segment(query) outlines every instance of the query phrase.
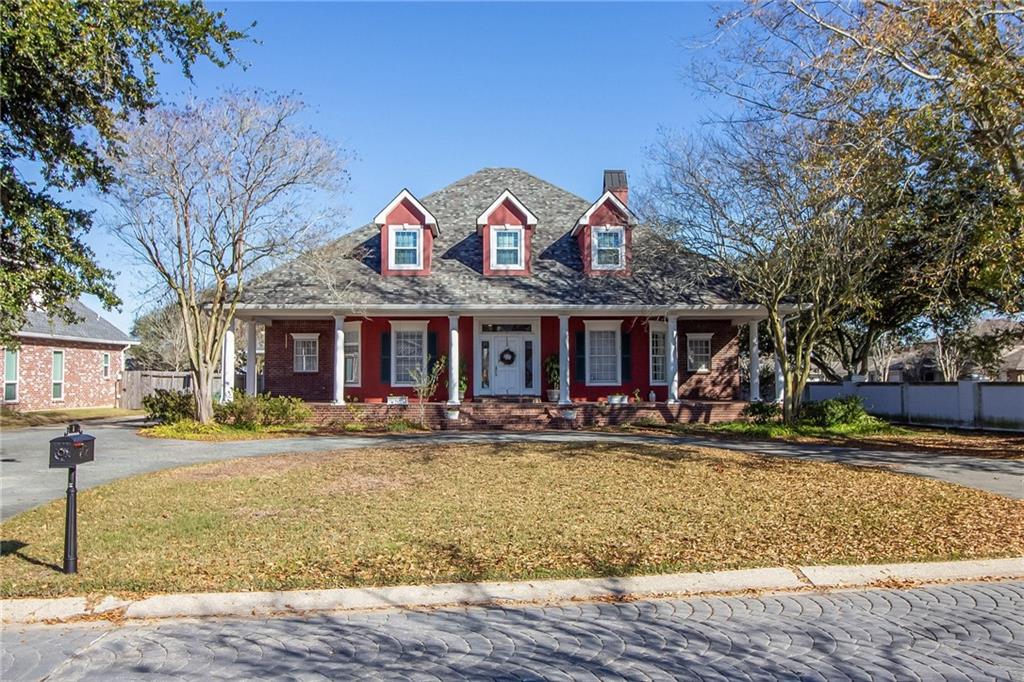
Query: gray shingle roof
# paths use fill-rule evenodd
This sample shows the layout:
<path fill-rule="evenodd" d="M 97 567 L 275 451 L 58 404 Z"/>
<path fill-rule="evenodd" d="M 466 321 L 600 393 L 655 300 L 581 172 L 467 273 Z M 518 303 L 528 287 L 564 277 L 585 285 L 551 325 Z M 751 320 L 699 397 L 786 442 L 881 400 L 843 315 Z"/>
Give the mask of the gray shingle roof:
<path fill-rule="evenodd" d="M 576 241 L 569 233 L 591 202 L 516 168 L 485 168 L 419 200 L 437 218 L 441 233 L 434 241 L 431 275 L 423 277 L 380 276 L 380 229 L 371 222 L 326 247 L 265 273 L 247 286 L 241 302 L 250 307 L 304 306 L 441 305 L 622 305 L 651 306 L 741 303 L 730 283 L 723 278 L 696 278 L 700 263 L 693 256 L 673 246 L 671 259 L 665 257 L 667 243 L 643 227 L 635 228 L 632 276 L 585 276 Z M 510 190 L 539 218 L 532 239 L 532 276 L 485 277 L 482 272 L 482 238 L 476 231 L 476 218 L 506 189 Z"/>
<path fill-rule="evenodd" d="M 133 339 L 81 302 L 77 301 L 68 304 L 68 308 L 82 320 L 72 325 L 58 318 L 50 320 L 44 311 L 29 311 L 26 316 L 27 320 L 19 333 L 26 334 L 38 334 L 71 339 L 85 339 L 97 341 L 108 341 L 114 344 L 127 344 Z"/>

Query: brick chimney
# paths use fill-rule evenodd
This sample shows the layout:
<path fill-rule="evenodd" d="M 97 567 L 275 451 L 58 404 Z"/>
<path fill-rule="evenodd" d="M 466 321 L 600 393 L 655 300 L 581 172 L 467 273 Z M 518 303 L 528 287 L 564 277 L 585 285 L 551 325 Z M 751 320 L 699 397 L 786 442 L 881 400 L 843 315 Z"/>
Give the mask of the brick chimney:
<path fill-rule="evenodd" d="M 624 205 L 628 206 L 628 187 L 626 173 L 624 170 L 604 170 L 603 192 L 611 191 Z"/>

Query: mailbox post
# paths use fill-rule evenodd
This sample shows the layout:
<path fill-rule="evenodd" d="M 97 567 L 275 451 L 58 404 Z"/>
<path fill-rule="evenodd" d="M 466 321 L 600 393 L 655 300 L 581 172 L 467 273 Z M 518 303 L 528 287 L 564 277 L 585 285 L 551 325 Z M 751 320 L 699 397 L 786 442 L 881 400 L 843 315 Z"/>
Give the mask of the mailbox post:
<path fill-rule="evenodd" d="M 50 468 L 68 468 L 68 474 L 63 570 L 65 574 L 77 574 L 77 490 L 76 485 L 77 465 L 94 460 L 94 437 L 81 432 L 80 424 L 74 423 L 67 427 L 64 435 L 50 440 Z"/>

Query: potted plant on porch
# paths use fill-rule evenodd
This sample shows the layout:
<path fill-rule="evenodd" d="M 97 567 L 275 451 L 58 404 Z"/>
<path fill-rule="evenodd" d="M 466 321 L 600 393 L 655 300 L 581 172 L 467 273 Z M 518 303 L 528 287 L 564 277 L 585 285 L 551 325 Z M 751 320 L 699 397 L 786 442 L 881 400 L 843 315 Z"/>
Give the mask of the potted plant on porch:
<path fill-rule="evenodd" d="M 548 384 L 550 388 L 546 392 L 546 397 L 549 402 L 556 402 L 559 400 L 560 384 L 560 377 L 559 356 L 556 354 L 551 354 L 544 359 L 544 371 Z"/>

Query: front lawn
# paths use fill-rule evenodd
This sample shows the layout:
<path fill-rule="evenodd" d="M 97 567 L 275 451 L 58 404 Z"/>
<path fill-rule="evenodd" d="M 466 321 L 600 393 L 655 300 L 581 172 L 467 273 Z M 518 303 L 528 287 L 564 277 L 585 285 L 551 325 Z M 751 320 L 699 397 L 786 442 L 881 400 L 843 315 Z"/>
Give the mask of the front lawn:
<path fill-rule="evenodd" d="M 55 570 L 62 557 L 63 501 L 57 501 L 1 524 L 0 593 L 5 596 L 318 588 L 364 585 L 636 574 L 798 564 L 918 561 L 1024 554 L 1024 503 L 947 484 L 878 470 L 753 456 L 712 449 L 664 445 L 580 444 L 495 444 L 394 448 L 249 458 L 182 468 L 121 481 L 80 493 L 80 575 L 66 577 Z"/>
<path fill-rule="evenodd" d="M 626 426 L 624 430 L 681 435 L 691 435 L 760 440 L 776 440 L 889 450 L 916 451 L 926 453 L 979 456 L 1003 459 L 1024 459 L 1024 435 L 994 432 L 976 432 L 942 428 L 893 425 L 877 420 L 866 423 L 825 427 L 802 424 L 790 426 L 779 423 L 759 423 L 739 421 L 708 424 L 663 424 L 641 423 Z"/>
<path fill-rule="evenodd" d="M 28 412 L 19 412 L 6 408 L 0 408 L 0 428 L 16 428 L 56 424 L 66 424 L 74 421 L 144 415 L 144 411 L 107 407 L 99 408 L 85 408 Z"/>

